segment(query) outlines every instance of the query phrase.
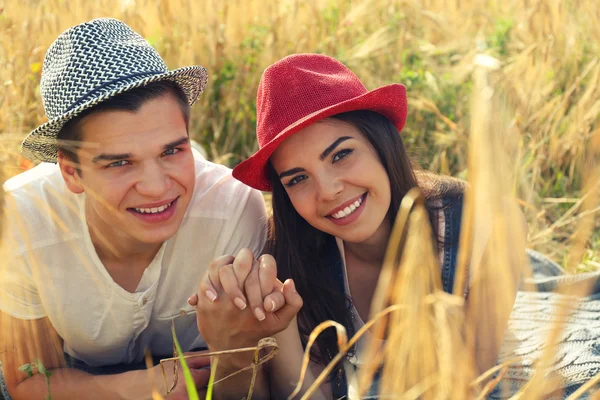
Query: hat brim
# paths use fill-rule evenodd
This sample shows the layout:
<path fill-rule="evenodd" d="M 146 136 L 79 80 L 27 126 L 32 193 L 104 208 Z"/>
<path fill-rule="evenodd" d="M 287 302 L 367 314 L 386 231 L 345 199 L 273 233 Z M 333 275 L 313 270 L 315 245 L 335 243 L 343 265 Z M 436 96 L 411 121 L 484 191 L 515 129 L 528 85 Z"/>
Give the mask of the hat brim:
<path fill-rule="evenodd" d="M 246 160 L 242 162 L 233 169 L 233 176 L 247 185 L 262 191 L 272 191 L 267 168 L 269 158 L 281 143 L 295 133 L 311 124 L 323 119 L 342 113 L 360 110 L 370 110 L 384 115 L 395 125 L 399 132 L 403 129 L 406 120 L 407 108 L 406 87 L 400 84 L 391 84 L 368 92 L 359 96 L 314 112 L 288 126 L 274 138 Z"/>
<path fill-rule="evenodd" d="M 167 72 L 143 77 L 138 76 L 120 81 L 104 87 L 99 95 L 64 114 L 41 125 L 26 136 L 21 144 L 21 152 L 23 156 L 33 161 L 48 162 L 57 162 L 58 149 L 57 136 L 64 124 L 84 111 L 119 94 L 135 88 L 144 86 L 153 82 L 168 80 L 176 82 L 184 92 L 190 105 L 194 103 L 206 86 L 207 80 L 207 73 L 204 67 L 198 66 L 190 66 Z"/>

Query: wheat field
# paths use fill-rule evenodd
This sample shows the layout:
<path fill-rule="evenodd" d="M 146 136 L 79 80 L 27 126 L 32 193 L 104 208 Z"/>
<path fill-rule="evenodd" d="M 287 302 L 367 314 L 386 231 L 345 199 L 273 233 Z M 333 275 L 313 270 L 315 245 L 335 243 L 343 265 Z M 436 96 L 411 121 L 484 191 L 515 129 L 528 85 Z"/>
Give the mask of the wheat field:
<path fill-rule="evenodd" d="M 0 0 L 0 132 L 3 138 L 1 151 L 4 179 L 31 165 L 17 154 L 19 141 L 32 129 L 46 121 L 38 89 L 44 53 L 57 35 L 72 25 L 97 17 L 113 17 L 125 21 L 156 47 L 171 69 L 199 63 L 209 71 L 209 85 L 192 111 L 191 136 L 204 147 L 210 159 L 232 167 L 255 151 L 255 95 L 262 70 L 273 62 L 291 53 L 318 52 L 334 56 L 351 68 L 369 89 L 395 82 L 407 85 L 410 110 L 403 138 L 416 163 L 425 169 L 469 180 L 484 193 L 517 198 L 528 221 L 526 245 L 551 257 L 570 272 L 600 271 L 600 49 L 600 3 L 596 0 L 365 0 L 361 1 L 173 0 Z M 438 393 L 449 390 L 450 381 L 461 387 L 450 399 L 473 393 L 471 383 L 475 377 L 468 365 L 450 373 L 453 364 L 444 364 L 470 346 L 456 331 L 443 331 L 431 339 L 441 350 L 432 353 L 427 364 L 418 366 L 424 371 L 400 383 L 387 381 L 392 390 L 421 395 L 426 392 L 412 389 L 435 386 Z M 436 282 L 423 282 L 421 301 L 412 303 L 436 319 L 469 321 L 456 300 L 435 297 Z M 403 299 L 389 299 L 380 291 L 380 298 L 371 311 L 373 316 Z M 520 398 L 542 398 L 540 378 Z M 418 380 L 433 370 L 442 377 L 436 384 Z M 512 244 L 504 242 L 496 251 L 497 256 L 509 252 Z M 396 264 L 409 265 L 416 260 L 395 260 Z M 501 229 L 510 229 L 513 220 L 507 219 Z M 399 371 L 392 361 L 391 375 Z M 390 318 L 388 324 L 402 325 Z"/>
<path fill-rule="evenodd" d="M 409 117 L 403 136 L 413 157 L 423 168 L 467 179 L 467 140 L 469 133 L 473 62 L 478 53 L 494 57 L 501 66 L 495 85 L 509 106 L 510 134 L 519 138 L 518 159 L 515 168 L 514 191 L 522 202 L 529 224 L 529 245 L 549 255 L 571 271 L 594 270 L 600 266 L 600 234 L 595 228 L 582 254 L 570 261 L 569 251 L 587 193 L 596 186 L 592 183 L 586 188 L 586 176 L 596 159 L 590 152 L 599 136 L 600 94 L 600 29 L 597 24 L 600 6 L 595 0 L 568 1 L 554 0 L 448 0 L 282 1 L 102 0 L 91 2 L 80 0 L 0 0 L 0 126 L 8 175 L 17 173 L 22 166 L 15 152 L 20 138 L 45 120 L 38 87 L 45 50 L 58 34 L 70 26 L 103 15 L 124 20 L 156 47 L 171 68 L 198 63 L 209 70 L 209 86 L 193 110 L 192 136 L 205 147 L 211 159 L 232 166 L 255 151 L 255 94 L 262 69 L 291 52 L 320 52 L 336 57 L 349 66 L 369 89 L 397 81 L 408 86 Z M 592 206 L 587 215 L 598 215 Z"/>

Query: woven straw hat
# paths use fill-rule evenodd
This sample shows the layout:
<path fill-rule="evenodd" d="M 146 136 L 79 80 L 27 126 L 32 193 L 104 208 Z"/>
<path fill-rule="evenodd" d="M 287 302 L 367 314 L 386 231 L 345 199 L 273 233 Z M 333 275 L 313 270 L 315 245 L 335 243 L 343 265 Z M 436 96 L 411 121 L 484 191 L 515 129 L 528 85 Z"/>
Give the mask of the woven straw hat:
<path fill-rule="evenodd" d="M 207 72 L 202 66 L 192 66 L 170 71 L 155 49 L 144 39 L 123 22 L 113 19 L 102 18 L 93 20 L 70 28 L 61 34 L 49 48 L 44 59 L 40 88 L 43 104 L 49 121 L 40 126 L 27 135 L 21 145 L 22 154 L 32 161 L 57 162 L 57 135 L 65 123 L 87 109 L 118 94 L 156 81 L 171 80 L 178 84 L 186 95 L 190 105 L 194 103 L 207 83 Z"/>
<path fill-rule="evenodd" d="M 270 156 L 284 140 L 300 130 L 320 120 L 341 113 L 360 110 L 370 110 L 384 115 L 401 131 L 405 124 L 407 113 L 406 88 L 400 84 L 392 84 L 368 91 L 355 74 L 340 62 L 328 56 L 319 54 L 297 54 L 286 57 L 267 68 L 264 72 L 258 88 L 256 108 L 257 112 L 257 125 L 256 132 L 259 150 L 249 158 L 233 169 L 233 176 L 244 183 L 259 190 L 270 191 L 271 187 L 267 167 Z"/>

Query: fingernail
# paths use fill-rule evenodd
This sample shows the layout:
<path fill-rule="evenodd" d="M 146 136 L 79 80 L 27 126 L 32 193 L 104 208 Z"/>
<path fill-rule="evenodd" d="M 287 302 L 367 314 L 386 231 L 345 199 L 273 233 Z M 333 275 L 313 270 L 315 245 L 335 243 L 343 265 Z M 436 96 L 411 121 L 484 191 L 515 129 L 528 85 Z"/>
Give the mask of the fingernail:
<path fill-rule="evenodd" d="M 290 283 L 292 287 L 293 293 L 297 293 L 294 281 L 292 280 L 291 279 Z"/>
<path fill-rule="evenodd" d="M 212 302 L 213 302 L 217 299 L 217 295 L 212 291 L 211 290 L 207 290 L 205 293 L 206 297 Z"/>
<path fill-rule="evenodd" d="M 246 307 L 246 303 L 242 298 L 238 297 L 236 299 L 235 297 L 234 303 L 240 310 L 244 310 Z"/>
<path fill-rule="evenodd" d="M 266 317 L 262 309 L 257 307 L 255 310 L 255 314 L 258 320 L 261 321 L 265 319 Z"/>
<path fill-rule="evenodd" d="M 274 311 L 276 307 L 276 303 L 272 300 L 271 301 L 271 306 L 272 304 L 271 308 L 271 312 L 273 312 Z"/>
<path fill-rule="evenodd" d="M 192 302 L 192 298 L 195 296 L 193 295 L 189 297 L 187 301 L 189 303 L 187 304 L 193 305 L 191 304 Z"/>

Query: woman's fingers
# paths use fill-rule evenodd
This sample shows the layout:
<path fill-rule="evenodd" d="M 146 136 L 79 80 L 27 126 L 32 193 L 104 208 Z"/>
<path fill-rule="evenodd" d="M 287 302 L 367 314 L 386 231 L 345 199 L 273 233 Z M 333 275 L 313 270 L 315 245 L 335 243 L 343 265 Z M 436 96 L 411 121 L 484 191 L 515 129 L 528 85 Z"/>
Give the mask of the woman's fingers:
<path fill-rule="evenodd" d="M 212 302 L 215 302 L 219 296 L 219 293 L 223 291 L 215 287 L 211 281 L 210 276 L 210 270 L 208 270 L 201 279 L 197 289 L 197 293 L 193 295 L 188 299 L 188 303 L 193 306 L 197 306 L 199 301 L 198 296 L 203 296 L 207 298 Z M 216 279 L 218 285 L 220 283 L 218 279 Z M 220 284 L 218 287 L 221 288 Z"/>
<path fill-rule="evenodd" d="M 285 298 L 282 292 L 275 290 L 270 294 L 266 296 L 263 302 L 263 306 L 266 311 L 271 312 L 275 312 L 281 309 L 286 303 Z"/>
<path fill-rule="evenodd" d="M 285 299 L 285 305 L 277 312 L 277 316 L 283 320 L 289 323 L 298 312 L 303 305 L 303 301 L 300 295 L 296 290 L 294 282 L 292 279 L 287 279 L 283 284 L 282 292 Z"/>
<path fill-rule="evenodd" d="M 253 266 L 244 284 L 244 289 L 252 311 L 256 318 L 260 321 L 264 320 L 266 317 L 265 310 L 263 307 L 263 298 L 262 296 L 259 278 L 259 261 L 253 261 Z"/>
<path fill-rule="evenodd" d="M 219 269 L 223 266 L 228 265 L 233 263 L 235 259 L 233 256 L 228 255 L 224 255 L 215 259 L 209 264 L 207 277 L 210 285 L 205 285 L 204 291 L 199 291 L 199 293 L 205 294 L 210 300 L 214 302 L 219 295 L 222 289 L 220 282 L 219 275 Z M 206 292 L 206 290 L 215 291 L 212 293 Z"/>
<path fill-rule="evenodd" d="M 239 289 L 244 289 L 244 284 L 249 274 L 252 269 L 254 260 L 254 255 L 251 250 L 244 248 L 238 252 L 233 262 L 233 271 L 236 277 Z"/>
<path fill-rule="evenodd" d="M 245 309 L 247 305 L 246 297 L 238 285 L 238 283 L 234 269 L 232 264 L 219 268 L 218 275 L 223 290 L 227 295 L 232 302 L 241 310 Z"/>
<path fill-rule="evenodd" d="M 248 249 L 242 249 L 235 257 L 229 256 L 223 256 L 214 260 L 210 265 L 207 273 L 200 283 L 198 294 L 194 294 L 188 299 L 188 303 L 195 307 L 198 303 L 198 296 L 203 295 L 213 302 L 224 292 L 239 309 L 243 310 L 249 305 L 256 318 L 260 321 L 265 320 L 267 312 L 276 312 L 282 309 L 286 304 L 287 299 L 283 291 L 285 286 L 277 278 L 277 267 L 275 259 L 270 255 L 263 255 L 257 261 L 253 259 L 253 253 Z"/>
<path fill-rule="evenodd" d="M 196 293 L 194 294 L 188 298 L 188 304 L 195 307 L 198 303 L 198 294 Z"/>

